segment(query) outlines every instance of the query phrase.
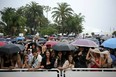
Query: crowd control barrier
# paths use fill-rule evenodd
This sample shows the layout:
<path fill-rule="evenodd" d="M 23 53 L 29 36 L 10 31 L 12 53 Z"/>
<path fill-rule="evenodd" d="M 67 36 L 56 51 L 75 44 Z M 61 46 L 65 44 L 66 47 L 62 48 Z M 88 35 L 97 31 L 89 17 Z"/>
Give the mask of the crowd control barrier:
<path fill-rule="evenodd" d="M 75 68 L 71 69 L 64 70 L 52 69 L 43 69 L 31 70 L 31 71 L 27 69 L 14 69 L 10 70 L 6 69 L 0 69 L 0 77 L 116 77 L 116 68 Z"/>
<path fill-rule="evenodd" d="M 61 77 L 116 77 L 116 68 L 75 68 L 71 69 L 63 70 L 63 76 Z"/>
<path fill-rule="evenodd" d="M 6 69 L 0 69 L 0 77 L 60 77 L 60 73 L 59 75 L 60 71 L 57 69 L 52 69 L 48 70 L 44 69 L 33 70 L 23 69 L 14 69 L 10 70 Z"/>

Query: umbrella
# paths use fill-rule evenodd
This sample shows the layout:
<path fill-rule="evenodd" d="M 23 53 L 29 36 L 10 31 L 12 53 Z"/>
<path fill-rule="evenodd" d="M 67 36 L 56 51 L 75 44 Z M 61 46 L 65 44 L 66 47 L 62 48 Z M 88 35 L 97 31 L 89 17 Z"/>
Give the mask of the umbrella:
<path fill-rule="evenodd" d="M 47 46 L 53 47 L 53 46 L 59 42 L 56 41 L 48 41 L 44 44 Z"/>
<path fill-rule="evenodd" d="M 1 47 L 0 48 L 0 53 L 3 53 L 10 54 L 16 53 L 22 50 L 19 48 L 20 47 L 14 44 L 7 44 Z"/>
<path fill-rule="evenodd" d="M 52 47 L 54 49 L 52 50 L 59 51 L 75 51 L 76 49 L 76 47 L 72 45 L 65 43 L 59 42 L 61 43 L 58 43 Z"/>
<path fill-rule="evenodd" d="M 46 41 L 46 39 L 44 38 L 39 38 L 38 41 Z"/>
<path fill-rule="evenodd" d="M 6 41 L 5 38 L 0 38 L 0 41 Z"/>
<path fill-rule="evenodd" d="M 94 38 L 85 38 L 92 41 L 93 41 L 97 44 L 99 45 L 99 43 L 98 39 Z"/>
<path fill-rule="evenodd" d="M 26 38 L 20 36 L 16 38 L 18 41 L 21 41 L 25 39 Z"/>
<path fill-rule="evenodd" d="M 115 49 L 116 47 L 116 38 L 111 38 L 107 40 L 102 43 L 101 45 L 108 48 Z"/>
<path fill-rule="evenodd" d="M 75 46 L 90 47 L 98 47 L 98 45 L 93 41 L 86 39 L 78 39 L 74 41 L 71 43 L 71 44 Z"/>
<path fill-rule="evenodd" d="M 6 45 L 6 43 L 2 41 L 0 41 L 0 47 Z"/>
<path fill-rule="evenodd" d="M 14 45 L 18 46 L 21 51 L 23 51 L 25 48 L 25 46 L 20 44 L 16 44 Z"/>

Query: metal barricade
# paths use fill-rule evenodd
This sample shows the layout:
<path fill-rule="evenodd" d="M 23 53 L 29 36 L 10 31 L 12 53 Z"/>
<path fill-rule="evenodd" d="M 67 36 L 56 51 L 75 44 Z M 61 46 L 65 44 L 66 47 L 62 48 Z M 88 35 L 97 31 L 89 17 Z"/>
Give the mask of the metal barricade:
<path fill-rule="evenodd" d="M 14 69 L 10 70 L 6 69 L 0 69 L 0 77 L 60 77 L 60 71 L 57 69 L 47 69 L 49 70 L 45 69 L 39 69 L 35 70 L 21 69 Z"/>
<path fill-rule="evenodd" d="M 95 76 L 100 77 L 116 77 L 116 68 L 74 68 L 65 70 L 51 69 L 39 69 L 35 70 L 21 69 L 14 69 L 10 70 L 6 69 L 0 69 L 0 77 L 97 77 Z"/>
<path fill-rule="evenodd" d="M 63 70 L 63 74 L 62 77 L 116 77 L 116 68 L 75 68 L 71 69 Z"/>

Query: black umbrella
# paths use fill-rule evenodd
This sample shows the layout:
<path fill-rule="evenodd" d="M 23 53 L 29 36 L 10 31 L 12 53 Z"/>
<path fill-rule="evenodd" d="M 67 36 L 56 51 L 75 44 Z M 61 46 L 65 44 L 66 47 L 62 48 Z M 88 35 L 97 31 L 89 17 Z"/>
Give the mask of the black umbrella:
<path fill-rule="evenodd" d="M 14 44 L 7 44 L 4 46 L 0 47 L 0 54 L 4 54 L 2 53 L 7 54 L 11 54 L 16 53 L 22 50 L 20 49 L 22 48 L 18 48 L 20 47 Z"/>
<path fill-rule="evenodd" d="M 59 42 L 61 43 L 58 43 L 52 47 L 54 49 L 52 50 L 59 51 L 75 51 L 76 49 L 76 47 L 72 45 L 65 43 Z"/>
<path fill-rule="evenodd" d="M 19 47 L 22 52 L 25 48 L 25 46 L 20 44 L 14 44 Z"/>

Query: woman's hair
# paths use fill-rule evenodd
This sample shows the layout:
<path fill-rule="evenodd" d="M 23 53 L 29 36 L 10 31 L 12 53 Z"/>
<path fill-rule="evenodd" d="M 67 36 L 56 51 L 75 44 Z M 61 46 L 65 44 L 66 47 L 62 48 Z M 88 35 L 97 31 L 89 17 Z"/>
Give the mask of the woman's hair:
<path fill-rule="evenodd" d="M 74 64 L 75 63 L 73 59 L 73 57 L 70 53 L 68 56 L 68 59 L 69 63 Z M 70 63 L 69 56 L 72 56 L 72 61 Z"/>
<path fill-rule="evenodd" d="M 46 55 L 47 52 L 49 52 L 50 56 L 49 54 L 49 58 L 51 58 L 51 52 L 48 50 L 45 51 L 45 57 Z M 48 57 L 46 57 L 46 58 L 47 58 Z"/>

